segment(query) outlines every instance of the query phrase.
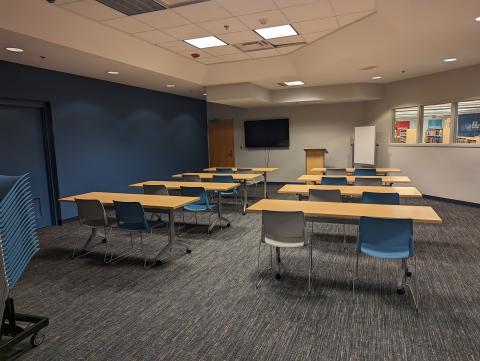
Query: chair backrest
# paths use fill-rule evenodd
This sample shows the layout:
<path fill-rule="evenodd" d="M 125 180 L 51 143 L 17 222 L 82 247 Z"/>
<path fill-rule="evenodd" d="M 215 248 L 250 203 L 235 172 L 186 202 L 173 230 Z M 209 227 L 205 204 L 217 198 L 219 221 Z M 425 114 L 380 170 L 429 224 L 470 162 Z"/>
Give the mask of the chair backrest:
<path fill-rule="evenodd" d="M 400 203 L 400 198 L 399 193 L 385 193 L 367 192 L 363 192 L 362 195 L 362 200 L 361 198 L 362 203 L 373 204 L 378 204 L 399 205 Z"/>
<path fill-rule="evenodd" d="M 236 173 L 247 174 L 252 174 L 255 172 L 250 168 L 237 168 L 237 169 Z"/>
<path fill-rule="evenodd" d="M 208 196 L 206 191 L 204 187 L 187 187 L 181 186 L 180 188 L 180 192 L 181 196 L 199 197 L 201 199 L 198 201 L 191 204 L 200 205 L 209 205 Z"/>
<path fill-rule="evenodd" d="M 268 237 L 268 238 L 281 243 L 305 243 L 305 217 L 303 212 L 290 212 L 272 211 L 262 210 L 262 237 Z"/>
<path fill-rule="evenodd" d="M 77 207 L 80 223 L 89 226 L 109 226 L 109 224 L 103 204 L 98 200 L 77 199 L 76 197 L 75 202 Z"/>
<path fill-rule="evenodd" d="M 133 230 L 145 230 L 149 228 L 148 223 L 145 217 L 145 213 L 142 205 L 138 202 L 124 202 L 114 201 L 114 207 L 115 209 L 118 228 L 122 229 Z"/>
<path fill-rule="evenodd" d="M 212 182 L 223 183 L 234 183 L 234 180 L 232 175 L 214 175 L 212 178 Z"/>
<path fill-rule="evenodd" d="M 310 201 L 329 202 L 341 202 L 343 201 L 342 196 L 340 190 L 336 189 L 329 190 L 317 189 L 309 189 L 309 196 L 308 200 Z"/>
<path fill-rule="evenodd" d="M 233 169 L 231 168 L 217 168 L 216 171 L 216 173 L 228 174 L 232 174 L 233 173 Z"/>
<path fill-rule="evenodd" d="M 164 195 L 168 196 L 169 195 L 168 190 L 165 185 L 150 185 L 144 184 L 143 186 L 144 194 L 155 195 Z"/>
<path fill-rule="evenodd" d="M 413 223 L 411 219 L 389 219 L 369 217 L 361 217 L 359 223 L 359 229 L 357 241 L 357 252 L 360 252 L 362 245 L 370 247 L 381 253 L 408 251 L 410 257 L 414 255 L 413 232 Z"/>
<path fill-rule="evenodd" d="M 333 177 L 323 176 L 321 179 L 321 184 L 324 185 L 348 185 L 347 178 L 345 177 Z"/>
<path fill-rule="evenodd" d="M 182 175 L 182 181 L 189 182 L 201 182 L 201 179 L 199 175 L 184 175 L 186 174 Z"/>
<path fill-rule="evenodd" d="M 364 186 L 382 186 L 383 184 L 382 178 L 380 177 L 378 178 L 355 178 L 355 185 Z"/>
<path fill-rule="evenodd" d="M 376 168 L 355 168 L 354 171 L 354 175 L 363 176 L 373 176 L 377 175 Z"/>
<path fill-rule="evenodd" d="M 329 175 L 346 175 L 346 169 L 342 168 L 334 169 L 336 168 L 330 169 L 327 168 L 326 170 L 326 174 Z"/>

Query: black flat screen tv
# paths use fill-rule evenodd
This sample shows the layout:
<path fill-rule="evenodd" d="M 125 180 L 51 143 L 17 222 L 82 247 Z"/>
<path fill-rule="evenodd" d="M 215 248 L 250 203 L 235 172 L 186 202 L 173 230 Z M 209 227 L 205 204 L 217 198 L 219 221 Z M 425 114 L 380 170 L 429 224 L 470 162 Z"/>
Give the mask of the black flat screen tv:
<path fill-rule="evenodd" d="M 289 119 L 271 119 L 269 120 L 250 120 L 244 122 L 245 148 L 266 148 L 285 147 L 289 147 Z"/>

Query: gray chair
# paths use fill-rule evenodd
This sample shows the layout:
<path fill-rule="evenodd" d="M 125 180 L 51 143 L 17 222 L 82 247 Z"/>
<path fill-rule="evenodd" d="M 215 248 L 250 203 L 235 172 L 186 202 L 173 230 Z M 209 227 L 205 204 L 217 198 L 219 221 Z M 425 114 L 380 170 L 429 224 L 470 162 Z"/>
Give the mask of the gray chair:
<path fill-rule="evenodd" d="M 359 186 L 382 186 L 383 184 L 382 178 L 355 178 L 355 182 L 354 185 Z"/>
<path fill-rule="evenodd" d="M 317 189 L 310 189 L 308 201 L 329 202 L 343 202 L 343 199 L 340 190 L 336 189 L 329 190 Z M 344 249 L 346 246 L 346 224 L 357 224 L 352 221 L 346 219 L 338 218 L 309 218 L 308 221 L 310 221 L 312 226 L 311 228 L 312 234 L 314 231 L 314 223 L 317 222 L 324 223 L 343 224 L 343 241 Z"/>
<path fill-rule="evenodd" d="M 254 174 L 257 172 L 255 172 L 250 168 L 237 168 L 237 169 L 236 173 L 243 174 Z M 258 179 L 249 180 L 246 182 L 247 186 L 255 185 L 256 187 L 261 181 L 261 180 L 257 178 Z"/>
<path fill-rule="evenodd" d="M 86 255 L 92 252 L 95 247 L 101 244 L 105 244 L 104 262 L 106 263 L 109 245 L 108 242 L 108 237 L 111 233 L 112 228 L 115 223 L 115 217 L 108 217 L 105 211 L 103 204 L 98 200 L 94 200 L 80 199 L 76 198 L 75 201 L 77 207 L 79 220 L 81 226 L 85 226 L 91 228 L 91 234 L 85 243 L 79 255 L 75 255 L 78 244 L 80 240 L 80 234 L 78 234 L 78 238 L 73 250 L 72 259 Z M 90 251 L 88 251 L 88 247 L 95 237 L 102 237 L 101 242 L 94 245 Z M 103 235 L 98 233 L 98 229 L 103 229 L 104 231 Z M 79 233 L 81 229 L 79 228 Z"/>
<path fill-rule="evenodd" d="M 201 179 L 199 175 L 182 175 L 182 181 L 189 182 L 201 182 Z"/>
<path fill-rule="evenodd" d="M 307 234 L 305 230 L 305 217 L 303 212 L 290 212 L 268 211 L 264 210 L 262 213 L 262 228 L 261 237 L 259 243 L 257 265 L 257 271 L 259 280 L 256 286 L 258 289 L 263 279 L 261 276 L 260 266 L 261 246 L 265 244 L 270 246 L 270 266 L 266 271 L 273 270 L 273 258 L 272 249 L 275 248 L 276 252 L 276 259 L 277 269 L 276 278 L 280 279 L 282 264 L 280 254 L 280 248 L 302 248 L 309 245 L 309 263 L 308 290 L 311 291 L 312 255 L 312 245 L 307 238 Z"/>
<path fill-rule="evenodd" d="M 143 187 L 144 194 L 153 195 L 159 195 L 168 196 L 169 194 L 168 190 L 165 185 L 150 185 L 144 184 Z M 160 214 L 161 212 L 157 209 L 158 210 L 153 210 L 151 214 L 151 221 L 156 216 L 158 220 L 161 220 L 161 216 Z"/>
<path fill-rule="evenodd" d="M 346 175 L 346 169 L 344 168 L 336 168 L 328 169 L 327 167 L 326 171 L 326 175 Z"/>

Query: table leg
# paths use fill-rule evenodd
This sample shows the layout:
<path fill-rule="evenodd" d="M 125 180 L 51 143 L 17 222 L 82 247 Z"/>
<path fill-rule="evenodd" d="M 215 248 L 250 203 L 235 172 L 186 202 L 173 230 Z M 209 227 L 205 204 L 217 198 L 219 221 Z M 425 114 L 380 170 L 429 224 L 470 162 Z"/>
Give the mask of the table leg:
<path fill-rule="evenodd" d="M 159 251 L 155 257 L 155 264 L 161 264 L 164 260 L 160 259 L 167 253 L 169 253 L 169 257 L 171 257 L 174 245 L 182 245 L 186 248 L 186 253 L 191 253 L 191 249 L 186 245 L 182 241 L 176 240 L 175 231 L 175 227 L 174 210 L 170 209 L 168 213 L 168 223 L 169 221 L 168 228 L 168 244 Z"/>
<path fill-rule="evenodd" d="M 247 181 L 245 180 L 243 180 L 244 196 L 244 201 L 242 214 L 245 215 L 246 213 L 246 209 L 248 206 L 248 198 L 247 185 Z"/>
<path fill-rule="evenodd" d="M 267 172 L 265 172 L 263 173 L 264 179 L 264 198 L 268 198 L 267 191 Z"/>
<path fill-rule="evenodd" d="M 210 226 L 208 230 L 208 233 L 212 232 L 211 231 L 218 222 L 219 227 L 220 225 L 221 227 L 221 222 L 223 219 L 226 223 L 226 226 L 228 227 L 230 226 L 230 222 L 227 218 L 222 215 L 222 198 L 221 193 L 222 192 L 218 191 L 217 214 L 217 218 Z"/>

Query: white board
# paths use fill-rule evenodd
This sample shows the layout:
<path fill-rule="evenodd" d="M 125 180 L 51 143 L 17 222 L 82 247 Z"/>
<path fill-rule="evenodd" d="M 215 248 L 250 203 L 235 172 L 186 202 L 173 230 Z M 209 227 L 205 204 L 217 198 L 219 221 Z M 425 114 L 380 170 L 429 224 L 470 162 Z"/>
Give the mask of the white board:
<path fill-rule="evenodd" d="M 375 130 L 375 126 L 366 126 L 362 127 L 355 127 L 354 150 L 354 164 L 375 165 L 375 151 L 376 147 Z"/>

